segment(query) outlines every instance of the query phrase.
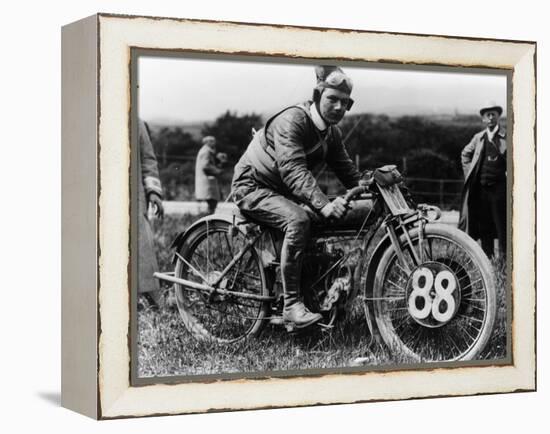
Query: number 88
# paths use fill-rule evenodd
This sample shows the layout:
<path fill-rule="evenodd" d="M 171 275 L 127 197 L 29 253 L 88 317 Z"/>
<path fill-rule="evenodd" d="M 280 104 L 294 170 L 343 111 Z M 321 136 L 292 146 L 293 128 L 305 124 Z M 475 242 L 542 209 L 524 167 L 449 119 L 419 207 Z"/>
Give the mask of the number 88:
<path fill-rule="evenodd" d="M 455 299 L 452 295 L 456 288 L 456 281 L 451 271 L 445 270 L 438 272 L 434 279 L 433 272 L 429 269 L 425 267 L 420 267 L 413 272 L 412 281 L 413 290 L 409 297 L 408 305 L 409 311 L 413 317 L 421 320 L 427 318 L 431 312 L 434 319 L 440 322 L 445 322 L 451 319 L 455 309 L 456 305 Z M 417 306 L 416 301 L 418 297 L 424 299 L 424 305 L 420 310 Z M 446 302 L 446 308 L 442 313 L 440 310 L 442 300 Z M 432 301 L 430 293 L 432 286 L 435 290 L 435 296 Z M 424 278 L 423 282 L 420 281 L 423 276 Z"/>

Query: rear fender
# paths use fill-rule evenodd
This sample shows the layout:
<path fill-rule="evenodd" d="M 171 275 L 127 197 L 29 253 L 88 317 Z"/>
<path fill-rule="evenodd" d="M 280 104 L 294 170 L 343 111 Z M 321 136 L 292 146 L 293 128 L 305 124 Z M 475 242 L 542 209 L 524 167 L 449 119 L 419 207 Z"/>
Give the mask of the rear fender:
<path fill-rule="evenodd" d="M 232 215 L 222 214 L 212 214 L 203 217 L 198 220 L 191 225 L 186 230 L 179 233 L 171 244 L 170 249 L 180 250 L 180 249 L 187 240 L 192 233 L 199 228 L 211 222 L 221 221 L 230 224 L 237 224 L 243 222 L 243 220 L 239 218 Z M 174 254 L 173 262 L 175 263 L 176 256 Z"/>

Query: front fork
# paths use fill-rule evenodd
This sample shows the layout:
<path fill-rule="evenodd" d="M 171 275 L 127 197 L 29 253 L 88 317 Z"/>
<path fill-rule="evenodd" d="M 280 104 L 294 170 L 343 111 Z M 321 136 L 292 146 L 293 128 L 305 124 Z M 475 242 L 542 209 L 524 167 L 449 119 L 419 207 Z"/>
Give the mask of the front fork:
<path fill-rule="evenodd" d="M 395 251 L 400 265 L 406 273 L 410 275 L 413 269 L 420 264 L 430 260 L 431 252 L 426 253 L 426 242 L 425 229 L 428 222 L 439 219 L 441 213 L 438 208 L 420 204 L 414 212 L 403 216 L 390 214 L 380 218 L 374 226 L 376 234 L 380 230 L 385 232 L 389 240 L 388 242 L 382 241 L 362 266 L 357 268 L 355 281 L 359 283 L 354 294 L 365 291 L 362 296 L 365 318 L 373 339 L 379 342 L 380 337 L 377 330 L 372 303 L 375 301 L 372 291 L 375 284 L 376 274 L 380 260 L 387 249 L 393 247 Z M 418 226 L 418 244 L 416 248 L 409 233 Z M 369 250 L 370 243 L 375 237 L 367 235 L 363 249 L 366 254 Z M 406 259 L 406 250 L 411 251 L 412 262 Z M 403 235 L 405 243 L 400 242 Z"/>
<path fill-rule="evenodd" d="M 417 266 L 424 262 L 425 256 L 424 246 L 426 218 L 419 213 L 415 217 L 406 219 L 399 217 L 392 218 L 384 223 L 383 227 L 385 227 L 387 233 L 395 250 L 400 263 L 404 271 L 410 274 L 412 270 L 410 262 L 406 260 L 403 246 L 399 241 L 402 235 L 405 240 L 405 248 L 410 252 L 413 265 Z M 410 236 L 410 231 L 415 225 L 418 226 L 418 247 L 415 247 Z"/>
<path fill-rule="evenodd" d="M 418 266 L 427 260 L 432 260 L 426 257 L 425 242 L 425 227 L 427 222 L 438 220 L 441 216 L 441 211 L 437 207 L 424 204 L 419 204 L 415 212 L 411 214 L 403 216 L 404 215 L 391 216 L 383 222 L 383 226 L 386 230 L 400 262 L 404 270 L 410 274 L 411 270 L 411 265 L 405 258 L 405 254 L 402 246 L 399 241 L 402 235 L 405 239 L 405 247 L 409 250 L 413 264 L 413 266 Z M 418 246 L 415 248 L 410 235 L 411 230 L 418 227 Z"/>
<path fill-rule="evenodd" d="M 419 210 L 414 215 L 403 218 L 397 217 L 391 218 L 385 223 L 385 227 L 397 256 L 400 266 L 407 276 L 405 291 L 408 312 L 415 321 L 425 327 L 430 328 L 442 327 L 454 317 L 460 304 L 460 286 L 454 271 L 445 264 L 438 261 L 434 262 L 432 247 L 428 242 L 429 249 L 425 250 L 425 226 L 429 218 Z M 417 228 L 417 248 L 411 238 L 410 232 L 413 228 Z M 410 261 L 406 257 L 406 250 L 410 253 Z M 400 243 L 400 239 L 405 242 Z"/>

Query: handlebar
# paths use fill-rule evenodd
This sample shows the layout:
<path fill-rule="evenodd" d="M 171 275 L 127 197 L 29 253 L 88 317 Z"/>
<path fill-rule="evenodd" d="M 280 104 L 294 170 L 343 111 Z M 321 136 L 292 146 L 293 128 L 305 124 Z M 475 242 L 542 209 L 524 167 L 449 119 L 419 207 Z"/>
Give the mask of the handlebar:
<path fill-rule="evenodd" d="M 346 202 L 350 202 L 353 198 L 369 191 L 368 186 L 366 185 L 359 185 L 349 190 L 343 197 Z"/>

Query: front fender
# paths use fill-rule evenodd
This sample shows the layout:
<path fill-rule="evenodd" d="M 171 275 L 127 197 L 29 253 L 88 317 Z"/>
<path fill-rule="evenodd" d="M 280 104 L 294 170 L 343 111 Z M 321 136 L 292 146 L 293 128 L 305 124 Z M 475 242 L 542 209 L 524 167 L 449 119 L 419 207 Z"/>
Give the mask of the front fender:
<path fill-rule="evenodd" d="M 366 302 L 368 298 L 372 297 L 375 278 L 377 269 L 383 254 L 391 245 L 391 240 L 388 234 L 385 234 L 374 249 L 372 255 L 363 259 L 356 270 L 355 278 L 356 286 L 353 299 L 357 293 L 361 293 L 365 298 L 363 301 L 365 308 L 366 321 L 370 332 L 372 336 L 377 337 L 377 332 L 376 323 L 374 320 L 374 314 L 371 303 Z"/>
<path fill-rule="evenodd" d="M 364 279 L 360 280 L 362 288 L 364 288 L 364 295 L 367 297 L 372 297 L 376 272 L 379 264 L 385 251 L 391 246 L 391 239 L 387 233 L 379 242 L 375 248 L 368 262 L 365 274 L 364 272 L 362 278 Z"/>

